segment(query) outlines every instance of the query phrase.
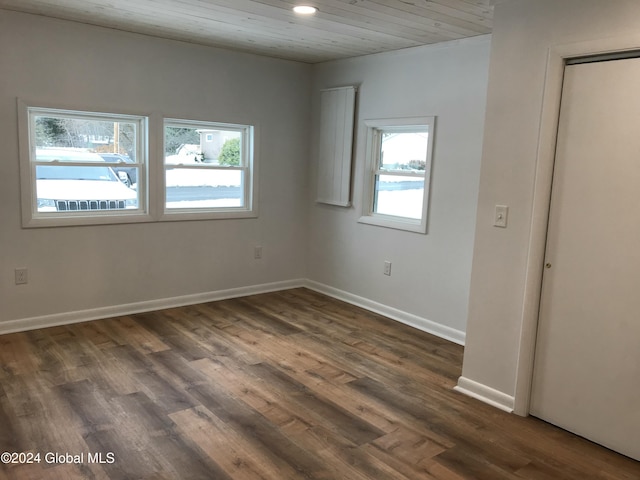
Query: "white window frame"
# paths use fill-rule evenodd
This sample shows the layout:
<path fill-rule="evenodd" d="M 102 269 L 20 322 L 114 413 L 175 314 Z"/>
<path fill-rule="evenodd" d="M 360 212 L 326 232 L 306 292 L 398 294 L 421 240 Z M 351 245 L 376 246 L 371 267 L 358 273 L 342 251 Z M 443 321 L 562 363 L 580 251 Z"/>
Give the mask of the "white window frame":
<path fill-rule="evenodd" d="M 257 218 L 258 214 L 257 201 L 258 195 L 256 151 L 259 128 L 255 125 L 193 120 L 185 120 L 164 117 L 161 113 L 143 114 L 118 110 L 89 108 L 30 101 L 17 98 L 22 224 L 23 228 L 91 225 L 211 219 Z M 106 121 L 136 123 L 136 163 L 126 165 L 138 167 L 137 191 L 138 195 L 138 208 L 106 211 L 38 212 L 36 173 L 36 145 L 35 116 L 84 118 Z M 164 153 L 164 127 L 167 122 L 177 126 L 234 130 L 242 132 L 241 166 L 207 166 L 203 168 L 219 168 L 241 170 L 243 174 L 243 206 L 237 207 L 166 209 L 166 169 Z M 119 166 L 120 163 L 105 161 L 106 166 Z"/>
<path fill-rule="evenodd" d="M 23 227 L 41 227 L 145 222 L 150 220 L 147 185 L 149 117 L 145 115 L 71 108 L 60 108 L 29 103 L 19 99 L 18 104 L 20 167 L 22 223 Z M 54 212 L 38 212 L 36 180 L 36 167 L 39 163 L 36 158 L 35 117 L 48 115 L 61 118 L 71 118 L 132 123 L 136 125 L 136 164 L 125 164 L 138 167 L 138 205 L 136 209 Z M 120 163 L 104 162 L 105 166 L 118 166 Z"/>
<path fill-rule="evenodd" d="M 428 210 L 433 145 L 435 133 L 435 116 L 382 119 L 371 119 L 364 122 L 367 130 L 366 139 L 366 152 L 363 195 L 363 210 L 358 222 L 367 224 L 425 234 L 427 230 Z M 417 219 L 406 217 L 381 214 L 374 211 L 376 180 L 377 175 L 394 175 L 406 177 L 412 176 L 424 178 L 424 188 L 421 218 Z M 414 132 L 425 129 L 429 132 L 424 174 L 399 170 L 382 169 L 380 162 L 381 140 L 383 133 L 392 132 Z"/>
<path fill-rule="evenodd" d="M 162 131 L 162 172 L 161 186 L 162 192 L 161 219 L 166 221 L 181 220 L 248 218 L 257 218 L 257 183 L 255 179 L 257 177 L 254 146 L 256 141 L 257 129 L 254 125 L 193 120 L 164 117 Z M 167 189 L 166 184 L 166 171 L 175 168 L 201 170 L 205 169 L 214 170 L 232 170 L 241 171 L 243 175 L 243 206 L 235 207 L 216 207 L 166 208 Z M 166 164 L 164 155 L 165 127 L 190 128 L 208 130 L 227 130 L 241 133 L 241 157 L 239 166 L 224 166 L 202 163 L 195 165 L 182 164 L 170 165 Z"/>

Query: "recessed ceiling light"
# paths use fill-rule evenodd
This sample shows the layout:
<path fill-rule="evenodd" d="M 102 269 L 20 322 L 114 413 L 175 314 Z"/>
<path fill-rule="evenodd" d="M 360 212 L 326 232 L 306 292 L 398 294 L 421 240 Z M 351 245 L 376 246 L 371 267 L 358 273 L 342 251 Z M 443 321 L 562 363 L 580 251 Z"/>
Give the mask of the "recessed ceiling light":
<path fill-rule="evenodd" d="M 316 7 L 304 5 L 301 5 L 293 7 L 293 11 L 296 13 L 306 15 L 311 15 L 317 12 L 318 9 Z"/>

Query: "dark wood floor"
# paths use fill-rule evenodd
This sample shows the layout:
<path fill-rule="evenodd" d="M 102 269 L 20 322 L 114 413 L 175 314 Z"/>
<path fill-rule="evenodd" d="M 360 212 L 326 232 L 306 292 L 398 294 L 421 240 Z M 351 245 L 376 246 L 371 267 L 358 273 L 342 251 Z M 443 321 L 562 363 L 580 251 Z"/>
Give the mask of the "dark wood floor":
<path fill-rule="evenodd" d="M 537 420 L 506 414 L 451 390 L 460 374 L 463 351 L 461 347 L 303 288 L 287 291 L 23 333 L 0 336 L 0 452 L 40 453 L 40 463 L 0 465 L 0 479 L 266 479 L 387 480 L 450 479 L 640 479 L 640 464 Z"/>

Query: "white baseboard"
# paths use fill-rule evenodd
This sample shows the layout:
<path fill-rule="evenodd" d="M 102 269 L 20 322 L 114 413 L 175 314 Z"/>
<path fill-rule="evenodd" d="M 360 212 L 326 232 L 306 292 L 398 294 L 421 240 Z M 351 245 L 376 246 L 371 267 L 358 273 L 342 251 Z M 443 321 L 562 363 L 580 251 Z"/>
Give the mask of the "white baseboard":
<path fill-rule="evenodd" d="M 399 322 L 450 341 L 460 345 L 465 345 L 465 332 L 457 330 L 452 328 L 406 312 L 385 305 L 326 285 L 311 280 L 307 280 L 304 285 L 310 289 L 388 317 Z"/>
<path fill-rule="evenodd" d="M 464 377 L 460 377 L 457 386 L 454 387 L 454 390 L 488 404 L 509 413 L 513 413 L 515 401 L 514 397 L 492 388 Z"/>
<path fill-rule="evenodd" d="M 0 335 L 37 329 L 83 322 L 114 317 L 221 300 L 277 291 L 300 287 L 305 287 L 357 306 L 361 307 L 444 339 L 463 345 L 465 341 L 465 333 L 423 318 L 311 280 L 297 279 L 293 280 L 188 295 L 106 307 L 11 320 L 0 323 Z"/>
<path fill-rule="evenodd" d="M 141 302 L 63 313 L 0 322 L 0 334 L 12 333 L 95 320 L 158 310 L 221 300 L 294 288 L 305 286 L 305 280 L 299 279 L 223 290 Z"/>

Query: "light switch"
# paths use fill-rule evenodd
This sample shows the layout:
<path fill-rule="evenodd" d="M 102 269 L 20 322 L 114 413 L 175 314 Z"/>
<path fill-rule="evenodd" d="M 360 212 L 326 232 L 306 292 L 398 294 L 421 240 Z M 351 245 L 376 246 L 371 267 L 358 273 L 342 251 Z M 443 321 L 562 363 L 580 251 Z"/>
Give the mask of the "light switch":
<path fill-rule="evenodd" d="M 496 205 L 495 208 L 494 222 L 494 226 L 503 228 L 507 228 L 508 206 L 502 205 Z"/>

